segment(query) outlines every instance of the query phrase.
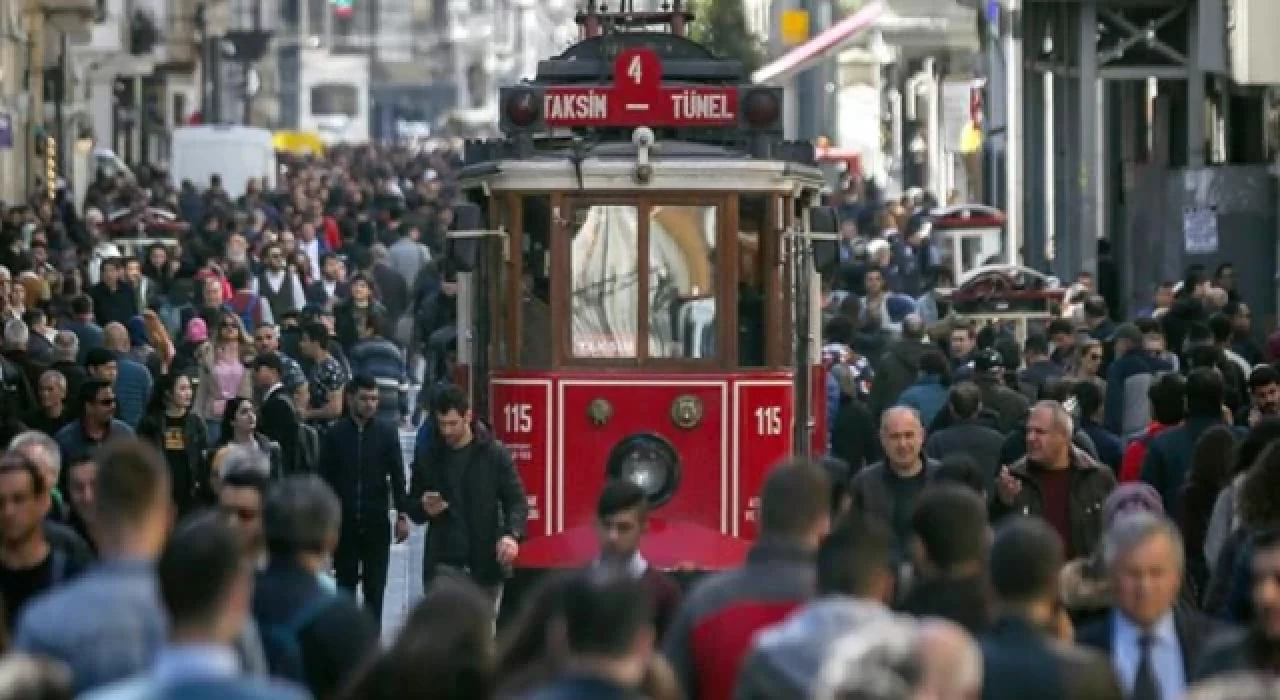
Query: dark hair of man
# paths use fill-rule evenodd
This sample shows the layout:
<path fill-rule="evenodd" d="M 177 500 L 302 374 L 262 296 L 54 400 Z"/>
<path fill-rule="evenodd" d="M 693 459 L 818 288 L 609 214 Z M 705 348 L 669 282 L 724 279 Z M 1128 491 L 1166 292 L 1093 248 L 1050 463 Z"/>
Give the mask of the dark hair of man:
<path fill-rule="evenodd" d="M 1007 520 L 998 528 L 991 548 L 988 566 L 992 587 L 1001 603 L 1023 605 L 1051 599 L 1056 590 L 1058 576 L 1064 562 L 1063 545 L 1056 531 L 1042 519 L 1024 516 L 1016 516 Z"/>
<path fill-rule="evenodd" d="M 985 495 L 989 486 L 989 478 L 979 466 L 972 456 L 964 453 L 955 453 L 946 456 L 942 459 L 939 467 L 931 476 L 931 482 L 938 484 L 956 484 L 965 487 L 978 494 Z"/>
<path fill-rule="evenodd" d="M 830 515 L 830 480 L 824 468 L 807 460 L 795 460 L 780 464 L 770 471 L 761 490 L 760 525 L 761 535 L 788 538 L 801 538 L 809 534 L 818 523 Z"/>
<path fill-rule="evenodd" d="M 1233 326 L 1231 319 L 1224 313 L 1219 312 L 1213 314 L 1207 321 L 1215 342 L 1220 344 L 1228 342 L 1232 336 Z"/>
<path fill-rule="evenodd" d="M 1179 423 L 1185 418 L 1186 406 L 1186 383 L 1182 376 L 1175 372 L 1164 372 L 1157 375 L 1148 388 L 1148 398 L 1152 407 L 1152 417 L 1162 425 L 1175 425 Z"/>
<path fill-rule="evenodd" d="M 341 503 L 329 485 L 316 474 L 301 474 L 287 477 L 275 483 L 269 490 L 263 512 L 263 529 L 268 550 L 272 557 L 291 557 L 301 553 L 322 554 L 328 546 L 328 538 L 338 532 L 341 525 Z"/>
<path fill-rule="evenodd" d="M 1050 378 L 1042 384 L 1038 393 L 1037 400 L 1050 400 L 1063 403 L 1070 397 L 1074 383 L 1071 379 L 1064 377 Z"/>
<path fill-rule="evenodd" d="M 1268 527 L 1260 530 L 1249 538 L 1249 547 L 1252 552 L 1256 552 L 1280 548 L 1280 527 Z"/>
<path fill-rule="evenodd" d="M 275 370 L 282 378 L 284 374 L 283 362 L 277 354 L 273 353 L 259 354 L 253 362 L 253 369 L 255 372 L 260 369 L 265 368 Z"/>
<path fill-rule="evenodd" d="M 1151 318 L 1142 318 L 1134 321 L 1134 325 L 1137 327 L 1141 334 L 1145 336 L 1152 335 L 1162 335 L 1162 328 L 1159 320 Z"/>
<path fill-rule="evenodd" d="M 431 398 L 431 411 L 433 415 L 440 416 L 453 412 L 463 415 L 471 408 L 469 400 L 460 387 L 451 385 L 440 388 Z"/>
<path fill-rule="evenodd" d="M 25 473 L 31 478 L 33 493 L 38 496 L 45 492 L 46 486 L 42 472 L 33 461 L 20 452 L 11 451 L 0 455 L 0 474 Z"/>
<path fill-rule="evenodd" d="M 371 375 L 367 373 L 355 374 L 349 381 L 346 387 L 347 392 L 353 394 L 362 390 L 378 390 L 378 385 L 376 379 Z"/>
<path fill-rule="evenodd" d="M 987 547 L 987 513 L 985 501 L 969 488 L 958 484 L 935 483 L 926 487 L 919 497 L 911 517 L 912 532 L 921 542 L 929 561 L 944 572 L 960 566 L 984 561 Z"/>
<path fill-rule="evenodd" d="M 121 439 L 104 446 L 96 455 L 99 466 L 95 494 L 95 505 L 98 522 L 105 527 L 127 529 L 138 526 L 153 514 L 154 509 L 164 506 L 170 497 L 170 479 L 168 465 L 153 445 L 134 439 Z"/>
<path fill-rule="evenodd" d="M 971 420 L 980 411 L 982 403 L 981 391 L 975 383 L 970 381 L 963 381 L 951 387 L 948 393 L 948 407 L 955 418 L 959 421 Z"/>
<path fill-rule="evenodd" d="M 257 469 L 243 468 L 226 470 L 221 475 L 221 482 L 223 486 L 245 489 L 251 489 L 258 493 L 261 498 L 266 499 L 272 484 L 269 472 Z"/>
<path fill-rule="evenodd" d="M 232 527 L 215 513 L 208 512 L 199 514 L 181 523 L 170 537 L 161 554 L 156 567 L 160 598 L 174 627 L 206 626 L 216 620 L 235 581 L 242 575 L 247 564 L 244 547 Z"/>
<path fill-rule="evenodd" d="M 1096 414 L 1098 410 L 1102 408 L 1104 399 L 1102 388 L 1097 381 L 1087 379 L 1075 383 L 1072 392 L 1077 401 L 1079 416 L 1086 419 L 1090 418 Z"/>
<path fill-rule="evenodd" d="M 601 521 L 618 514 L 629 511 L 638 511 L 642 519 L 648 514 L 648 501 L 646 492 L 638 485 L 628 479 L 610 479 L 603 488 L 597 501 L 596 516 Z"/>
<path fill-rule="evenodd" d="M 73 315 L 80 316 L 93 313 L 93 303 L 91 297 L 82 294 L 75 297 L 71 300 L 71 308 Z"/>
<path fill-rule="evenodd" d="M 818 594 L 823 595 L 847 595 L 866 597 L 873 593 L 871 588 L 878 576 L 891 571 L 894 548 L 893 534 L 884 523 L 878 519 L 849 513 L 839 519 L 819 547 L 816 560 Z"/>
<path fill-rule="evenodd" d="M 1093 295 L 1088 298 L 1083 305 L 1083 309 L 1086 317 L 1094 319 L 1106 318 L 1109 314 L 1105 299 L 1097 295 Z"/>
<path fill-rule="evenodd" d="M 1200 368 L 1219 369 L 1225 358 L 1221 348 L 1211 344 L 1199 344 L 1191 347 L 1186 354 L 1186 363 L 1188 371 Z"/>
<path fill-rule="evenodd" d="M 653 603 L 647 588 L 638 580 L 619 572 L 609 570 L 593 569 L 575 576 L 567 582 L 564 593 L 565 599 L 573 602 L 564 608 L 564 620 L 569 654 L 610 658 L 624 657 L 632 651 L 638 635 L 647 627 L 651 627 L 653 618 Z"/>
<path fill-rule="evenodd" d="M 1043 334 L 1030 334 L 1025 340 L 1023 350 L 1024 354 L 1030 356 L 1049 356 L 1049 342 L 1047 337 Z"/>
<path fill-rule="evenodd" d="M 109 389 L 112 387 L 111 383 L 103 380 L 95 379 L 87 379 L 81 384 L 77 397 L 81 406 L 95 402 L 98 398 L 99 393 L 105 389 Z"/>
<path fill-rule="evenodd" d="M 933 375 L 940 377 L 944 385 L 950 384 L 951 374 L 950 363 L 940 350 L 934 349 L 929 349 L 922 354 L 919 360 L 919 367 L 921 373 Z"/>
<path fill-rule="evenodd" d="M 318 321 L 313 320 L 308 322 L 304 322 L 301 326 L 302 337 L 307 340 L 327 348 L 330 337 L 330 333 L 325 325 Z"/>
<path fill-rule="evenodd" d="M 32 308 L 25 311 L 22 315 L 22 321 L 30 328 L 43 323 L 45 319 L 45 313 L 41 310 L 37 308 Z"/>
<path fill-rule="evenodd" d="M 852 345 L 856 334 L 856 328 L 852 319 L 842 315 L 837 315 L 826 322 L 823 328 L 823 337 L 826 343 L 835 343 L 847 345 Z"/>
<path fill-rule="evenodd" d="M 247 268 L 238 266 L 229 272 L 228 280 L 233 290 L 237 291 L 241 291 L 249 289 L 251 285 L 251 276 Z"/>
<path fill-rule="evenodd" d="M 90 348 L 85 355 L 84 366 L 89 370 L 112 363 L 116 361 L 115 355 L 109 350 L 104 347 Z"/>
<path fill-rule="evenodd" d="M 1074 335 L 1076 331 L 1072 322 L 1066 319 L 1056 319 L 1050 322 L 1046 330 L 1047 335 L 1051 337 L 1057 335 Z"/>
<path fill-rule="evenodd" d="M 1192 370 L 1188 375 L 1186 383 L 1186 402 L 1188 418 L 1203 417 L 1217 418 L 1221 416 L 1224 394 L 1224 383 L 1221 375 L 1215 368 L 1202 367 Z"/>
<path fill-rule="evenodd" d="M 1248 379 L 1248 387 L 1250 391 L 1254 391 L 1270 385 L 1280 383 L 1280 371 L 1270 365 L 1263 364 L 1255 367 L 1251 372 Z"/>

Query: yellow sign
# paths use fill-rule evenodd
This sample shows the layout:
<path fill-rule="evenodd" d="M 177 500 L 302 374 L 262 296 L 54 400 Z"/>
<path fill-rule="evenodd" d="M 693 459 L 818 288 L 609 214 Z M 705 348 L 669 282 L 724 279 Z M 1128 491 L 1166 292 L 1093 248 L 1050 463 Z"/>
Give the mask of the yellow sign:
<path fill-rule="evenodd" d="M 810 17 L 807 11 L 800 9 L 784 10 L 781 16 L 780 32 L 783 43 L 787 45 L 798 45 L 808 40 L 810 36 Z"/>

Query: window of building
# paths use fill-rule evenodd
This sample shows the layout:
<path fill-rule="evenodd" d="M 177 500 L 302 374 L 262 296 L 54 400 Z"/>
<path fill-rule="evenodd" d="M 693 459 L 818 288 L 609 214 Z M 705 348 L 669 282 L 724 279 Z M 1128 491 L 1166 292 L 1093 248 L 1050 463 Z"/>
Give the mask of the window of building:
<path fill-rule="evenodd" d="M 314 116 L 344 116 L 353 118 L 359 115 L 359 92 L 356 86 L 345 84 L 324 84 L 314 86 L 311 91 L 311 111 Z"/>

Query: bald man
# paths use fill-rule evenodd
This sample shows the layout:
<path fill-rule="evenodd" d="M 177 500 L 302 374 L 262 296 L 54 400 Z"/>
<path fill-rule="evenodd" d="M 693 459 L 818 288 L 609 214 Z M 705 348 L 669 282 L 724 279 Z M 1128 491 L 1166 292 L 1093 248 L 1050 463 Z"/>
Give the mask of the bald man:
<path fill-rule="evenodd" d="M 1061 403 L 1047 399 L 1038 403 L 1031 410 L 1026 429 L 1027 456 L 1001 469 L 997 478 L 996 493 L 992 508 L 993 521 L 1010 514 L 1034 515 L 1044 519 L 1060 534 L 1069 559 L 1087 555 L 1094 551 L 1103 529 L 1101 505 L 1117 484 L 1113 472 L 1072 444 L 1074 425 L 1072 417 Z"/>
<path fill-rule="evenodd" d="M 983 660 L 979 645 L 965 630 L 954 623 L 938 619 L 927 619 L 921 622 L 917 632 L 915 653 L 921 664 L 922 678 L 918 692 L 925 696 L 939 700 L 968 700 L 979 697 L 982 690 Z"/>
<path fill-rule="evenodd" d="M 145 412 L 153 384 L 153 379 L 149 370 L 130 355 L 131 346 L 128 332 L 122 324 L 113 322 L 104 326 L 104 346 L 115 356 L 117 367 L 117 375 L 114 386 L 118 406 L 117 417 L 131 428 L 136 429 Z"/>
<path fill-rule="evenodd" d="M 911 535 L 910 517 L 918 497 L 932 475 L 942 464 L 925 456 L 923 450 L 925 431 L 918 413 L 910 407 L 898 406 L 886 410 L 881 418 L 880 441 L 885 459 L 862 470 L 851 480 L 849 488 L 852 508 L 857 512 L 880 519 L 892 528 L 899 553 L 903 553 Z"/>

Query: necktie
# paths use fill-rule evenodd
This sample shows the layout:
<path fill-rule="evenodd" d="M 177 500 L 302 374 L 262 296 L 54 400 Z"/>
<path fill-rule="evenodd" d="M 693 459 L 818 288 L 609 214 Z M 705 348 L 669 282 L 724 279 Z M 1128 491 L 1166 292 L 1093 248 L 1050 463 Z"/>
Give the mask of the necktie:
<path fill-rule="evenodd" d="M 1161 700 L 1162 696 L 1156 675 L 1152 658 L 1152 647 L 1156 641 L 1154 637 L 1149 635 L 1144 635 L 1139 639 L 1140 653 L 1140 658 L 1132 694 L 1129 700 Z"/>

